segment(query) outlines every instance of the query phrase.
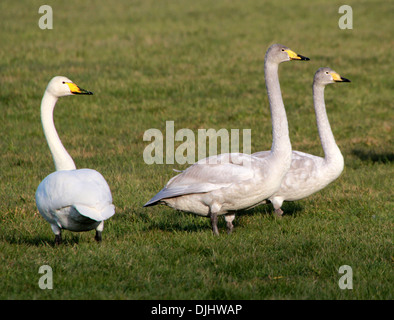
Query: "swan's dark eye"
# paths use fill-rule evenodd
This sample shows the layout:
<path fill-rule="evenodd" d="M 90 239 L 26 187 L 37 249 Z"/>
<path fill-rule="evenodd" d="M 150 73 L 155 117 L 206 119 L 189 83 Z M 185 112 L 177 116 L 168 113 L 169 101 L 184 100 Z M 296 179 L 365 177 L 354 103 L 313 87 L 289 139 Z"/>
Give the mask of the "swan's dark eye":
<path fill-rule="evenodd" d="M 286 49 L 282 48 L 281 51 L 284 52 L 285 50 Z"/>
<path fill-rule="evenodd" d="M 64 84 L 65 84 L 65 81 L 61 82 Z"/>
<path fill-rule="evenodd" d="M 329 73 L 327 70 L 326 72 L 327 76 Z"/>

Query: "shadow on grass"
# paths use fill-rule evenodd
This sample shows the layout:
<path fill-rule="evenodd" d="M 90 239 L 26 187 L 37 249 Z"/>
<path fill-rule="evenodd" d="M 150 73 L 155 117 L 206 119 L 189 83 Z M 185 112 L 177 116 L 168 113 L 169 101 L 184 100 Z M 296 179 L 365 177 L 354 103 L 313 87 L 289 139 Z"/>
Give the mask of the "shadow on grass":
<path fill-rule="evenodd" d="M 284 215 L 287 216 L 297 217 L 298 216 L 305 210 L 303 205 L 302 205 L 298 202 L 284 202 L 282 209 L 284 211 Z"/>
<path fill-rule="evenodd" d="M 200 216 L 189 213 L 174 210 L 170 212 L 168 208 L 163 208 L 162 216 L 157 217 L 155 214 L 151 216 L 149 215 L 140 214 L 140 218 L 144 221 L 145 225 L 144 229 L 148 231 L 160 230 L 167 232 L 198 232 L 211 230 L 211 226 L 210 219 L 207 217 Z M 236 213 L 236 217 L 233 223 L 236 229 L 238 225 L 242 225 L 242 222 L 239 222 L 243 216 L 270 216 L 274 217 L 274 211 L 272 206 L 269 202 L 268 204 L 263 204 L 249 210 L 243 210 Z M 304 207 L 296 202 L 285 202 L 282 207 L 284 213 L 284 217 L 295 217 L 304 211 Z M 226 224 L 224 216 L 219 216 L 218 223 L 219 232 L 226 230 Z"/>
<path fill-rule="evenodd" d="M 300 203 L 296 202 L 287 202 L 285 201 L 282 206 L 283 214 L 283 216 L 290 216 L 294 217 L 299 215 L 303 210 L 304 212 L 304 208 Z M 248 215 L 261 215 L 261 214 L 274 216 L 274 210 L 272 205 L 269 201 L 267 204 L 263 204 L 256 207 L 250 210 L 242 211 L 243 215 L 247 214 Z"/>
<path fill-rule="evenodd" d="M 110 221 L 111 225 L 107 225 L 109 231 L 110 229 L 113 237 L 123 237 L 134 230 L 150 232 L 158 231 L 167 232 L 186 232 L 190 233 L 211 232 L 211 223 L 209 218 L 185 212 L 173 210 L 164 206 L 159 206 L 154 211 L 134 210 L 120 210 Z M 8 243 L 12 245 L 25 245 L 39 247 L 59 247 L 55 244 L 54 235 L 45 232 L 45 234 L 29 234 L 15 233 L 0 236 L 0 240 Z M 242 220 L 243 217 L 253 216 L 270 217 L 276 219 L 272 205 L 269 203 L 260 205 L 249 210 L 240 211 L 236 213 L 236 217 L 233 223 L 235 229 L 242 226 L 247 227 L 248 219 Z M 64 247 L 77 245 L 81 242 L 90 242 L 89 237 L 94 238 L 95 230 L 80 233 L 64 230 L 62 233 L 62 242 L 60 246 Z M 284 212 L 284 220 L 287 217 L 296 217 L 304 212 L 304 208 L 299 202 L 284 202 L 282 209 Z M 221 234 L 226 232 L 226 224 L 224 216 L 219 216 L 218 223 L 218 227 Z M 88 234 L 88 236 L 82 236 L 82 234 Z"/>
<path fill-rule="evenodd" d="M 192 214 L 179 211 L 173 210 L 173 212 L 168 214 L 163 214 L 163 216 L 158 219 L 151 217 L 146 217 L 145 220 L 147 222 L 146 229 L 150 231 L 159 230 L 167 232 L 200 232 L 206 229 L 210 229 L 209 219 L 205 217 L 199 217 Z M 150 221 L 148 223 L 147 219 Z"/>
<path fill-rule="evenodd" d="M 2 239 L 6 242 L 13 245 L 26 245 L 40 247 L 58 247 L 59 245 L 56 245 L 54 237 L 35 235 L 37 236 L 12 235 L 4 236 Z M 80 239 L 79 234 L 71 234 L 65 236 L 63 231 L 63 237 L 62 242 L 60 246 L 72 246 L 80 243 Z M 94 237 L 94 234 L 91 236 Z"/>
<path fill-rule="evenodd" d="M 394 154 L 389 152 L 385 153 L 386 152 L 380 153 L 376 152 L 372 150 L 368 150 L 368 151 L 360 149 L 353 149 L 352 152 L 353 155 L 357 156 L 360 160 L 365 161 L 371 161 L 375 163 L 381 163 L 385 164 L 393 162 L 394 158 Z"/>

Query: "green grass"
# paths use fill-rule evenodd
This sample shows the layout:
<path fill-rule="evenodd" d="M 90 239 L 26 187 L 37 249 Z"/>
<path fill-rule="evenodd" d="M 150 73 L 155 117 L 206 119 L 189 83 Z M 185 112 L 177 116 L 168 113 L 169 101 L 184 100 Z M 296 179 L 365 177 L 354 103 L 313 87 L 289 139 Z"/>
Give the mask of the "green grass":
<path fill-rule="evenodd" d="M 353 30 L 339 30 L 338 25 L 340 1 L 190 1 L 47 1 L 54 11 L 54 30 L 41 30 L 38 26 L 40 1 L 1 1 L 0 6 L 0 133 L 0 299 L 393 299 L 393 198 L 392 193 L 394 144 L 392 139 L 394 75 L 392 1 L 347 1 L 353 8 Z M 252 151 L 268 150 L 271 143 L 271 126 L 263 74 L 263 57 L 269 45 L 277 41 L 310 58 L 310 62 L 287 63 L 280 66 L 280 80 L 288 117 L 293 148 L 322 156 L 312 105 L 311 86 L 314 71 L 328 65 L 353 83 L 332 85 L 326 89 L 326 104 L 334 134 L 345 159 L 345 169 L 340 178 L 321 192 L 301 201 L 283 205 L 287 215 L 280 219 L 273 218 L 271 206 L 261 206 L 236 217 L 234 234 L 227 236 L 224 223 L 220 221 L 221 237 L 212 237 L 208 219 L 174 211 L 166 207 L 141 208 L 175 174 L 171 169 L 187 167 L 178 165 L 145 165 L 143 133 L 151 127 L 165 131 L 165 120 L 175 120 L 175 129 L 224 128 L 252 129 Z M 79 168 L 88 167 L 100 171 L 110 184 L 117 214 L 106 222 L 101 245 L 94 242 L 94 232 L 78 233 L 64 232 L 64 244 L 55 248 L 50 227 L 38 213 L 34 199 L 35 190 L 42 179 L 55 169 L 41 128 L 39 108 L 42 95 L 49 80 L 56 75 L 65 75 L 84 88 L 94 92 L 94 96 L 70 97 L 59 100 L 55 113 L 55 123 L 61 139 Z M 39 267 L 46 264 L 53 268 L 53 290 L 38 289 Z M 353 268 L 353 290 L 338 289 L 339 267 L 346 264 Z"/>

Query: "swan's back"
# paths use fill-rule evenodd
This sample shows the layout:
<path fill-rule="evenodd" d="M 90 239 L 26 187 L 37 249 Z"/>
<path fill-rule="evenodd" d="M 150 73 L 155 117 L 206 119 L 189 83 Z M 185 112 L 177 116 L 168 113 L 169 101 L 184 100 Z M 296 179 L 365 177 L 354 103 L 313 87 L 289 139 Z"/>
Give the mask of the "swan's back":
<path fill-rule="evenodd" d="M 97 171 L 90 169 L 80 169 L 78 170 L 72 170 L 56 171 L 46 177 L 40 184 L 36 192 L 36 201 L 38 209 L 43 216 L 57 214 L 55 213 L 63 208 L 72 206 L 81 214 L 97 221 L 105 220 L 111 217 L 115 213 L 115 209 L 112 203 L 112 196 L 108 185 L 103 176 Z"/>

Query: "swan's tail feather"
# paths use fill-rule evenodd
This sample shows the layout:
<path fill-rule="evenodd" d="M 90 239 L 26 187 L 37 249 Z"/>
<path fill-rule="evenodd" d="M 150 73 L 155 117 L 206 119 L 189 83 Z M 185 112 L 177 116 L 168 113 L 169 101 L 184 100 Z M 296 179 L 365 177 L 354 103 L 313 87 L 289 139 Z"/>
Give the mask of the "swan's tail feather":
<path fill-rule="evenodd" d="M 80 214 L 89 218 L 96 221 L 101 221 L 105 220 L 109 218 L 115 214 L 115 207 L 112 203 L 101 210 L 98 210 L 94 208 L 82 205 L 76 204 L 75 203 L 74 207 Z"/>
<path fill-rule="evenodd" d="M 158 204 L 161 199 L 161 197 L 156 197 L 156 196 L 151 199 L 145 204 L 144 205 L 143 207 L 153 206 Z"/>

